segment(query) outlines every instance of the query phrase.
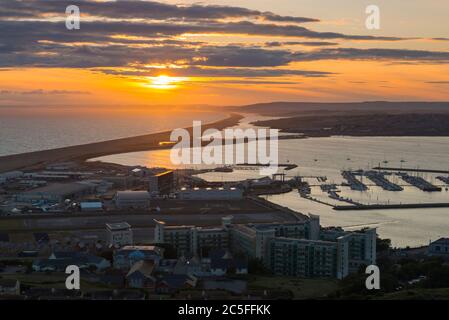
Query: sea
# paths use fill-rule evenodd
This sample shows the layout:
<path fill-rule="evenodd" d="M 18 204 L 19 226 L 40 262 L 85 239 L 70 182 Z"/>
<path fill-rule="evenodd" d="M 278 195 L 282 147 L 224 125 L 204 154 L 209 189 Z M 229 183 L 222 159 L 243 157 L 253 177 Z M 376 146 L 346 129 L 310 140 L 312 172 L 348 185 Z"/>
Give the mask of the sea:
<path fill-rule="evenodd" d="M 136 113 L 112 112 L 89 112 L 63 111 L 57 112 L 53 111 L 11 112 L 0 109 L 0 156 L 36 151 L 109 140 L 159 132 L 177 128 L 182 128 L 192 126 L 192 118 L 208 123 L 225 118 L 228 114 L 219 112 L 186 111 L 182 112 L 177 111 L 173 117 L 173 111 L 166 113 L 159 112 L 155 113 L 145 112 Z"/>

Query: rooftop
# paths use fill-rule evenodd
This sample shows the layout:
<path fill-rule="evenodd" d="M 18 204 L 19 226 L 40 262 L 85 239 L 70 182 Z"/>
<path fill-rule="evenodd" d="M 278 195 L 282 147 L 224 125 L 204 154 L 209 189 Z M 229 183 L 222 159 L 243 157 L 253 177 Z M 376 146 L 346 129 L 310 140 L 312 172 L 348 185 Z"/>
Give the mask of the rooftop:
<path fill-rule="evenodd" d="M 137 271 L 141 272 L 144 276 L 149 277 L 151 277 L 152 274 L 154 269 L 154 262 L 150 261 L 141 260 L 141 261 L 136 262 L 131 268 L 126 276 L 127 277 L 128 277 Z"/>
<path fill-rule="evenodd" d="M 98 202 L 100 201 L 96 202 L 81 202 L 80 205 L 81 209 L 102 209 L 102 202 Z"/>
<path fill-rule="evenodd" d="M 85 183 L 75 182 L 72 183 L 55 183 L 24 192 L 25 193 L 21 193 L 25 195 L 40 194 L 52 194 L 58 196 L 63 196 L 75 193 L 84 191 L 91 188 L 93 186 Z"/>
<path fill-rule="evenodd" d="M 160 249 L 159 247 L 151 245 L 128 245 L 130 246 L 125 246 L 120 250 L 128 250 L 132 251 L 136 250 L 155 251 L 159 251 Z"/>
<path fill-rule="evenodd" d="M 126 230 L 132 227 L 126 222 L 120 222 L 118 223 L 107 223 L 106 225 L 107 229 L 111 230 L 112 231 Z"/>
<path fill-rule="evenodd" d="M 164 176 L 168 174 L 173 173 L 173 170 L 168 170 L 154 175 L 156 177 Z"/>
<path fill-rule="evenodd" d="M 151 198 L 149 192 L 145 191 L 131 191 L 127 190 L 129 191 L 117 191 L 116 196 L 117 199 L 122 200 L 150 200 Z"/>
<path fill-rule="evenodd" d="M 441 238 L 437 240 L 433 242 L 432 243 L 432 244 L 447 245 L 449 245 L 449 238 Z"/>

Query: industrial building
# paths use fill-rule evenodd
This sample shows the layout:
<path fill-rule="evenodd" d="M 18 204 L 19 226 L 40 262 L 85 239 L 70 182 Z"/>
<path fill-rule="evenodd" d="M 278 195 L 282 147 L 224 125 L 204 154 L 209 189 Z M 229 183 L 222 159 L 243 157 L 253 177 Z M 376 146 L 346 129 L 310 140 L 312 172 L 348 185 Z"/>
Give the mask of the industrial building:
<path fill-rule="evenodd" d="M 168 170 L 161 173 L 153 175 L 149 177 L 149 189 L 150 193 L 152 193 L 164 195 L 168 194 L 172 192 L 174 188 L 174 171 L 172 170 Z"/>
<path fill-rule="evenodd" d="M 121 222 L 119 223 L 110 223 L 106 224 L 107 240 L 108 246 L 113 247 L 119 247 L 133 244 L 133 233 L 130 225 L 126 222 Z"/>
<path fill-rule="evenodd" d="M 251 259 L 258 259 L 276 275 L 306 277 L 335 277 L 340 279 L 358 270 L 362 265 L 376 264 L 376 230 L 371 228 L 356 232 L 349 232 L 339 228 L 320 228 L 319 216 L 311 215 L 304 221 L 299 222 L 256 224 L 232 224 L 232 217 L 223 217 L 222 226 L 214 228 L 201 228 L 194 226 L 167 226 L 161 221 L 156 221 L 155 234 L 155 243 L 169 243 L 177 250 L 178 255 L 193 254 L 201 257 L 212 249 L 229 249 L 235 253 L 241 253 Z"/>
<path fill-rule="evenodd" d="M 82 182 L 74 182 L 70 183 L 55 183 L 27 191 L 21 193 L 16 196 L 16 201 L 24 202 L 45 201 L 50 202 L 61 203 L 67 199 L 75 199 L 84 196 L 92 194 L 96 191 L 96 185 L 92 183 Z"/>
<path fill-rule="evenodd" d="M 149 209 L 150 205 L 150 200 L 151 198 L 149 192 L 145 191 L 118 191 L 115 196 L 114 199 L 115 204 L 118 209 Z"/>

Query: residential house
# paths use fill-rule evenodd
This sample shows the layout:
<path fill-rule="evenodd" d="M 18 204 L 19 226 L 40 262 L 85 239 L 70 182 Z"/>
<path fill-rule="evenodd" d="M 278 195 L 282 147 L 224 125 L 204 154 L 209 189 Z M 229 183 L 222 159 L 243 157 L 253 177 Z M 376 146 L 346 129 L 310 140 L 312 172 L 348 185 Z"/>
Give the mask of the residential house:
<path fill-rule="evenodd" d="M 130 270 L 126 276 L 126 280 L 128 287 L 133 288 L 144 288 L 155 289 L 156 279 L 153 275 L 154 267 L 155 266 L 153 261 L 146 261 L 142 260 L 137 262 L 132 266 Z"/>
<path fill-rule="evenodd" d="M 187 289 L 196 287 L 197 282 L 197 278 L 191 275 L 165 275 L 158 279 L 156 286 L 156 293 L 163 294 L 172 294 L 182 289 Z"/>
<path fill-rule="evenodd" d="M 20 295 L 20 283 L 18 280 L 14 279 L 0 279 L 0 295 Z"/>
<path fill-rule="evenodd" d="M 428 255 L 431 256 L 438 256 L 445 257 L 449 258 L 449 238 L 441 238 L 437 240 L 430 243 L 428 249 Z"/>
<path fill-rule="evenodd" d="M 155 246 L 124 246 L 124 247 L 114 252 L 114 256 L 113 260 L 114 268 L 124 270 L 128 270 L 137 262 L 143 260 L 147 261 L 150 260 L 154 262 L 157 266 L 163 255 L 163 248 Z"/>
<path fill-rule="evenodd" d="M 82 269 L 85 268 L 94 268 L 98 270 L 103 270 L 108 268 L 112 265 L 108 260 L 88 253 L 80 252 L 74 252 L 71 251 L 67 252 L 55 252 L 50 255 L 48 259 L 38 259 L 33 262 L 32 267 L 33 271 L 59 271 L 64 272 L 67 266 L 71 265 L 75 265 Z"/>
<path fill-rule="evenodd" d="M 229 273 L 238 274 L 248 274 L 248 263 L 246 259 L 242 258 L 234 258 L 231 253 L 227 250 L 215 250 L 210 252 L 210 274 L 217 276 L 222 276 Z"/>

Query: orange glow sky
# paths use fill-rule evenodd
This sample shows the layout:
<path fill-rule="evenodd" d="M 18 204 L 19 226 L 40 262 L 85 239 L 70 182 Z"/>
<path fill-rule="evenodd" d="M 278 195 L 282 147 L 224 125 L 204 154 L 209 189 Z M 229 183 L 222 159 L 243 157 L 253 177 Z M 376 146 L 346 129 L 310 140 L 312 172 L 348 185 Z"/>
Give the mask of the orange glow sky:
<path fill-rule="evenodd" d="M 66 31 L 63 23 L 48 24 L 64 17 L 64 10 L 55 5 L 45 6 L 31 19 L 15 15 L 0 18 L 0 22 L 9 28 L 8 36 L 0 35 L 0 106 L 112 106 L 209 105 L 235 105 L 274 101 L 365 101 L 370 100 L 449 101 L 449 30 L 446 16 L 449 11 L 449 1 L 410 1 L 405 15 L 404 8 L 390 1 L 378 1 L 381 11 L 381 30 L 372 31 L 365 28 L 364 1 L 322 1 L 295 0 L 265 1 L 203 1 L 201 9 L 211 14 L 211 20 L 183 8 L 189 8 L 193 1 L 185 1 L 182 7 L 175 6 L 176 1 L 161 1 L 164 5 L 161 17 L 152 15 L 155 11 L 148 7 L 148 18 L 141 8 L 139 21 L 123 16 L 119 22 L 103 7 L 80 7 L 83 17 L 80 30 Z M 227 16 L 230 7 L 252 9 L 251 16 Z M 312 22 L 281 21 L 277 17 L 305 17 L 321 20 Z M 95 25 L 101 20 L 109 20 L 107 27 Z M 358 39 L 351 36 L 365 36 L 373 39 Z M 256 24 L 256 31 L 245 22 Z M 313 33 L 303 33 L 300 28 L 305 28 Z M 275 30 L 276 26 L 285 27 L 283 31 Z M 324 33 L 338 33 L 330 37 Z M 224 6 L 220 8 L 212 6 L 217 4 Z M 31 29 L 21 28 L 29 24 Z"/>

